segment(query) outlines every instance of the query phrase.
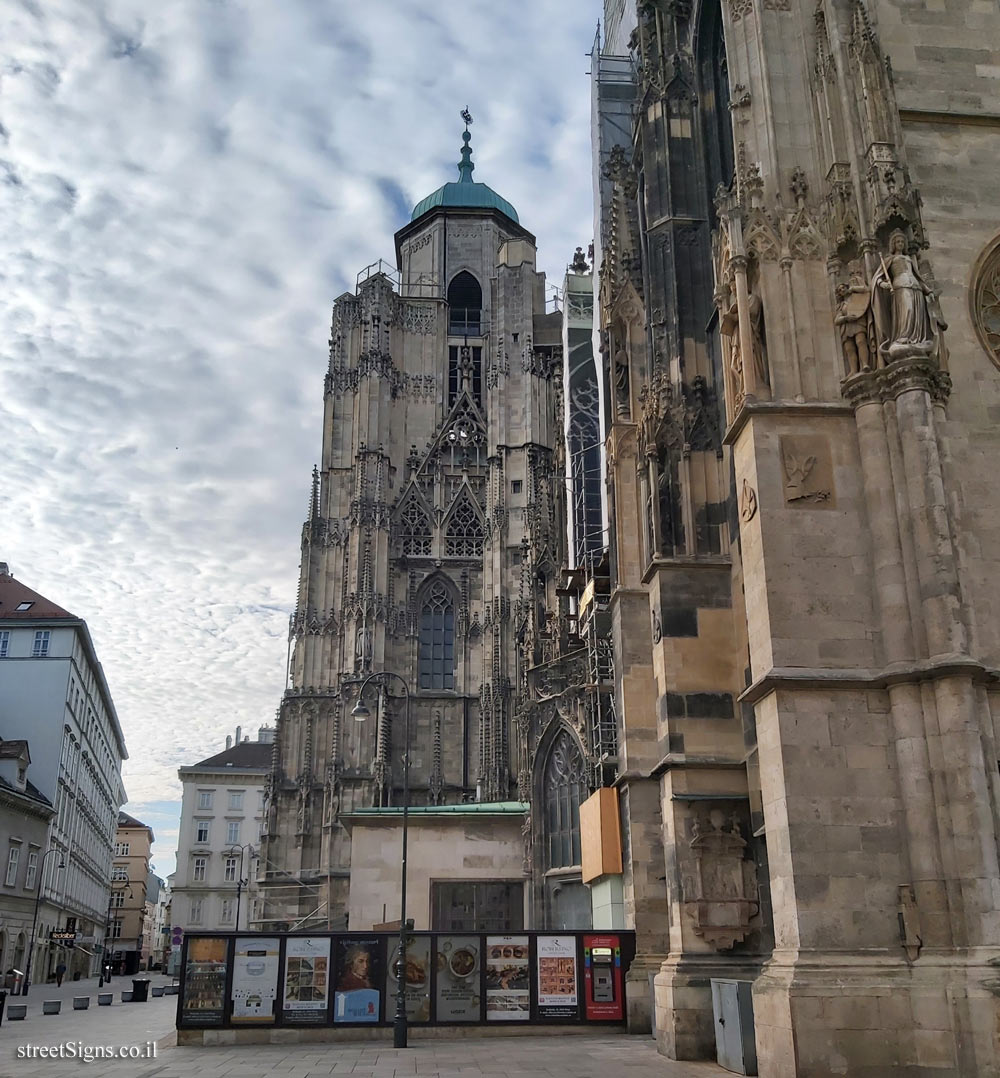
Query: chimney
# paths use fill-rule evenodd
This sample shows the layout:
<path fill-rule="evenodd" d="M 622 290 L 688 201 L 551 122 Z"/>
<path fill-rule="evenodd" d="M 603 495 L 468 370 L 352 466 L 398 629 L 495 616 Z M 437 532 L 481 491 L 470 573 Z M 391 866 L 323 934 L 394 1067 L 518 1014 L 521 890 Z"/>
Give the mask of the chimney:
<path fill-rule="evenodd" d="M 242 728 L 238 725 L 235 732 L 235 744 L 240 744 L 241 740 L 241 736 Z"/>
<path fill-rule="evenodd" d="M 226 740 L 226 750 L 231 749 L 233 740 L 231 735 L 227 735 Z"/>
<path fill-rule="evenodd" d="M 258 743 L 265 744 L 273 744 L 274 740 L 274 729 L 265 725 L 261 725 L 258 730 Z"/>
<path fill-rule="evenodd" d="M 243 738 L 243 743 L 249 743 L 250 737 L 249 739 L 249 735 L 244 735 Z"/>

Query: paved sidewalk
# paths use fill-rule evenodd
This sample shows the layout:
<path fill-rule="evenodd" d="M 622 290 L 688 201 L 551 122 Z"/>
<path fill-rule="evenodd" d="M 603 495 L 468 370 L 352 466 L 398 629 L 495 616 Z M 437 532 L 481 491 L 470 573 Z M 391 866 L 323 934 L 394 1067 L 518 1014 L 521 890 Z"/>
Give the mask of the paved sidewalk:
<path fill-rule="evenodd" d="M 602 1034 L 562 1036 L 551 1034 L 545 1036 L 489 1037 L 479 1036 L 415 1041 L 413 1047 L 399 1051 L 384 1043 L 219 1047 L 159 1047 L 155 1059 L 96 1061 L 89 1066 L 78 1060 L 33 1060 L 12 1058 L 6 1045 L 0 1044 L 0 1077 L 5 1078 L 54 1078 L 91 1073 L 112 1078 L 271 1078 L 322 1078 L 347 1074 L 360 1078 L 622 1078 L 725 1078 L 730 1073 L 710 1063 L 673 1062 L 657 1054 L 652 1038 Z"/>

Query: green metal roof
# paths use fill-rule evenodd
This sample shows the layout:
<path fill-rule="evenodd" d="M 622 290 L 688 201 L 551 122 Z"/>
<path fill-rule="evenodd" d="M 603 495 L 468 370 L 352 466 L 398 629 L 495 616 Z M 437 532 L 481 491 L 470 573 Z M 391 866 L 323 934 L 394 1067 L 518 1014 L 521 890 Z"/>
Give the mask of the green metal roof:
<path fill-rule="evenodd" d="M 498 210 L 519 224 L 517 212 L 511 204 L 486 185 L 472 180 L 472 172 L 475 167 L 471 159 L 470 134 L 467 128 L 463 134 L 462 159 L 458 166 L 460 177 L 458 181 L 447 183 L 419 202 L 411 213 L 411 222 L 430 210 L 439 207 L 454 207 Z"/>
<path fill-rule="evenodd" d="M 527 814 L 530 804 L 516 801 L 503 801 L 501 802 L 479 802 L 456 804 L 411 806 L 408 810 L 408 815 L 467 815 L 488 814 L 492 815 L 511 814 Z M 356 809 L 342 815 L 355 816 L 397 816 L 402 814 L 402 806 L 388 806 Z"/>

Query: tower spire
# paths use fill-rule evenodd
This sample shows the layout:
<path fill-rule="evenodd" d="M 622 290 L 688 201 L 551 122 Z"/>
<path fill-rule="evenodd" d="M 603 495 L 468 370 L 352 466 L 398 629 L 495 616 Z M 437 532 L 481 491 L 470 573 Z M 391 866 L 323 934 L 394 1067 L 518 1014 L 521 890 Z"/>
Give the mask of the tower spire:
<path fill-rule="evenodd" d="M 471 136 L 468 126 L 474 121 L 467 107 L 460 114 L 466 126 L 463 135 L 463 146 L 461 152 L 461 160 L 458 165 L 460 177 L 459 183 L 472 183 L 472 173 L 475 167 L 472 161 L 472 153 L 470 144 Z"/>

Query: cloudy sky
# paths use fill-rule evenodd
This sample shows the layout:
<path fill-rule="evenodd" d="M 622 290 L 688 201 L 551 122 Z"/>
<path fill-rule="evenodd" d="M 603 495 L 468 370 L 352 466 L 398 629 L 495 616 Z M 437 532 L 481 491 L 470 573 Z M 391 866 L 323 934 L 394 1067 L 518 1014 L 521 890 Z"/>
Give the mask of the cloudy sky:
<path fill-rule="evenodd" d="M 588 58 L 601 5 L 590 0 L 172 0 L 6 0 L 0 41 L 0 477 L 0 554 L 17 578 L 88 621 L 111 687 L 131 755 L 124 772 L 131 810 L 157 831 L 156 868 L 172 871 L 180 788 L 175 769 L 222 748 L 226 733 L 272 721 L 283 689 L 288 617 L 295 598 L 299 538 L 313 463 L 319 458 L 323 382 L 331 303 L 368 263 L 393 256 L 392 236 L 421 197 L 456 175 L 463 105 L 472 109 L 476 177 L 505 195 L 538 238 L 540 266 L 558 283 L 575 247 L 591 240 Z"/>

